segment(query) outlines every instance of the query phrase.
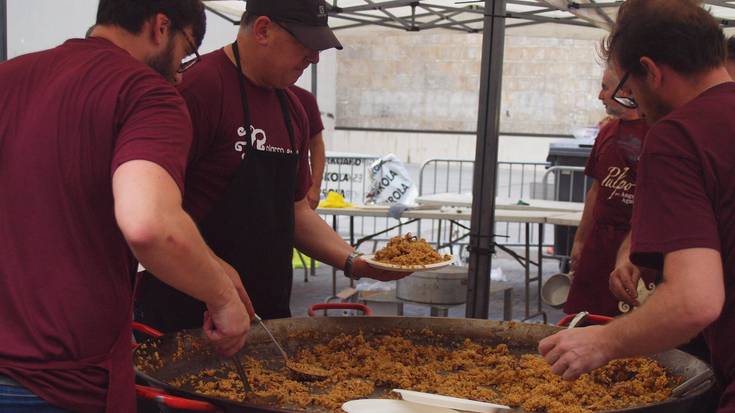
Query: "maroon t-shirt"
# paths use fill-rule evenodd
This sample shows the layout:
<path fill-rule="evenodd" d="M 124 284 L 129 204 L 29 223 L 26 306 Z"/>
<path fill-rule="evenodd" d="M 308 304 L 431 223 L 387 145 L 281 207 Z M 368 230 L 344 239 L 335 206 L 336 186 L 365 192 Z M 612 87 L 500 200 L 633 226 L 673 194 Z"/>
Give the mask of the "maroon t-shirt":
<path fill-rule="evenodd" d="M 585 174 L 595 179 L 599 185 L 599 190 L 594 210 L 595 221 L 602 221 L 608 224 L 618 224 L 622 226 L 629 226 L 635 194 L 636 168 L 648 127 L 644 120 L 622 120 L 616 119 L 607 123 L 600 132 L 596 140 L 585 169 Z"/>
<path fill-rule="evenodd" d="M 621 120 L 617 119 L 609 122 L 599 131 L 584 173 L 597 181 L 599 188 L 595 203 L 592 207 L 592 221 L 576 271 L 564 311 L 570 313 L 585 311 L 608 316 L 616 316 L 620 314 L 617 300 L 609 290 L 609 274 L 614 270 L 618 249 L 630 229 L 630 221 L 635 194 L 635 183 L 637 163 L 648 128 L 644 120 Z M 656 278 L 646 274 L 646 281 L 652 281 Z"/>
<path fill-rule="evenodd" d="M 108 411 L 134 412 L 135 401 L 130 343 L 132 277 L 138 267 L 116 223 L 111 178 L 117 167 L 129 160 L 151 160 L 168 171 L 181 189 L 191 137 L 191 124 L 184 102 L 171 84 L 147 66 L 104 39 L 72 39 L 54 49 L 22 56 L 0 65 L 0 172 L 0 374 L 11 377 L 54 405 L 73 411 L 103 411 L 105 406 L 108 375 L 102 368 L 48 368 L 84 359 L 105 359 L 116 342 L 127 341 L 113 353 L 111 372 L 129 385 L 129 395 L 111 405 Z"/>
<path fill-rule="evenodd" d="M 649 132 L 640 161 L 637 183 L 638 187 L 633 217 L 632 258 L 635 263 L 661 269 L 665 254 L 682 249 L 695 248 L 709 248 L 718 250 L 722 254 L 726 301 L 720 317 L 704 331 L 712 356 L 712 363 L 723 384 L 730 385 L 735 376 L 735 173 L 735 83 L 729 82 L 710 89 L 656 123 Z M 727 412 L 735 411 L 734 405 Z"/>
<path fill-rule="evenodd" d="M 321 116 L 316 97 L 310 92 L 298 86 L 295 85 L 289 88 L 297 97 L 304 108 L 306 112 L 309 125 L 309 137 L 312 138 L 319 133 L 324 130 L 324 127 Z"/>
<path fill-rule="evenodd" d="M 186 189 L 183 207 L 198 221 L 204 219 L 224 194 L 243 160 L 244 141 L 238 132 L 245 129 L 237 68 L 221 48 L 201 57 L 202 61 L 188 71 L 179 89 L 190 110 L 194 131 L 194 136 L 186 178 Z M 280 153 L 286 153 L 291 150 L 290 142 L 281 107 L 274 89 L 256 86 L 246 78 L 246 89 L 254 128 L 264 131 L 253 145 L 256 149 Z M 303 199 L 310 186 L 311 180 L 308 159 L 308 124 L 305 111 L 293 93 L 286 91 L 295 137 L 295 145 L 300 157 L 294 202 Z"/>

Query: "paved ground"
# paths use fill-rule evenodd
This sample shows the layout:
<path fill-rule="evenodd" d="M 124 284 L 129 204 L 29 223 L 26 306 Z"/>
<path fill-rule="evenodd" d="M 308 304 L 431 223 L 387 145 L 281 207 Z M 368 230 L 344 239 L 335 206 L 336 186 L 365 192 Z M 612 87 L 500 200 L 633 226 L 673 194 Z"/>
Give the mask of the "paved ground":
<path fill-rule="evenodd" d="M 322 302 L 328 297 L 332 295 L 332 267 L 322 264 L 314 276 L 309 276 L 309 281 L 305 283 L 303 270 L 295 270 L 292 294 L 292 312 L 295 317 L 306 316 L 308 305 Z M 500 267 L 513 288 L 512 298 L 513 306 L 513 319 L 518 320 L 524 318 L 524 272 L 522 267 L 508 255 L 503 252 L 493 257 L 493 268 Z M 503 309 L 503 296 L 500 292 L 490 297 L 490 319 L 502 319 Z M 423 305 L 413 305 L 405 304 L 404 309 L 404 316 L 430 316 L 430 307 Z M 555 323 L 563 317 L 563 311 L 544 305 L 544 309 L 547 313 L 549 323 Z M 543 265 L 545 277 L 558 272 L 558 261 L 551 259 L 545 259 Z M 338 270 L 337 275 L 337 292 L 349 286 L 349 281 Z M 453 307 L 449 311 L 449 317 L 465 317 L 465 305 Z M 531 293 L 534 298 L 536 292 L 534 284 Z M 533 322 L 542 322 L 540 317 L 530 321 Z M 536 252 L 531 250 L 534 257 Z M 535 306 L 534 300 L 531 306 Z"/>

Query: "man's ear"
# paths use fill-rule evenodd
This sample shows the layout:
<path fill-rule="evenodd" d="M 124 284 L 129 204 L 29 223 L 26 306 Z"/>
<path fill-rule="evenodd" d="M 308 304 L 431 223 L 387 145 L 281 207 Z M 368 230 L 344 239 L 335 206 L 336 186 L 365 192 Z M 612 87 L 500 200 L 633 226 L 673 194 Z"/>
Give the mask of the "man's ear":
<path fill-rule="evenodd" d="M 639 62 L 646 72 L 646 82 L 651 89 L 658 89 L 662 87 L 663 81 L 663 72 L 661 66 L 648 57 L 645 56 L 640 58 Z"/>
<path fill-rule="evenodd" d="M 259 16 L 254 23 L 253 21 L 252 33 L 256 40 L 259 45 L 267 45 L 270 41 L 273 36 L 273 32 L 275 23 L 267 16 Z"/>
<path fill-rule="evenodd" d="M 171 25 L 171 21 L 165 14 L 159 13 L 149 19 L 149 23 L 145 24 L 149 26 L 147 29 L 151 39 L 157 47 L 168 42 L 172 28 Z M 145 25 L 143 30 L 146 30 Z"/>

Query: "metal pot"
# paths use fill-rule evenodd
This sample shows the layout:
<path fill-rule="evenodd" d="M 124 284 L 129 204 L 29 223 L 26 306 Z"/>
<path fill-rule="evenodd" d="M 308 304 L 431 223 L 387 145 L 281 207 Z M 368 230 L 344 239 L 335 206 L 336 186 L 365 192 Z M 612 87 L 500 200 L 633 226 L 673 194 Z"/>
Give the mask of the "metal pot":
<path fill-rule="evenodd" d="M 560 328 L 546 325 L 467 319 L 389 317 L 324 317 L 320 318 L 297 318 L 265 321 L 273 333 L 286 345 L 287 351 L 293 352 L 297 347 L 313 343 L 298 343 L 288 337 L 290 333 L 312 332 L 332 336 L 342 333 L 353 334 L 362 331 L 366 336 L 401 331 L 429 329 L 448 338 L 459 340 L 466 338 L 489 343 L 507 343 L 513 351 L 535 353 L 538 342 L 543 338 L 560 330 Z M 220 367 L 224 361 L 213 355 L 206 346 L 192 345 L 194 337 L 202 337 L 199 329 L 157 339 L 155 351 L 151 346 L 137 348 L 135 352 L 136 369 L 140 379 L 171 394 L 210 403 L 212 409 L 218 408 L 228 412 L 290 412 L 287 408 L 278 404 L 258 405 L 210 397 L 187 389 L 176 388 L 168 384 L 181 375 L 197 373 L 203 369 Z M 713 387 L 711 382 L 679 398 L 648 406 L 615 411 L 629 413 L 664 413 L 705 412 L 702 407 Z M 711 370 L 704 362 L 678 350 L 672 350 L 653 357 L 674 374 L 689 378 Z M 241 356 L 248 355 L 263 360 L 278 360 L 279 356 L 262 328 L 253 328 L 249 342 L 241 352 Z M 152 358 L 160 359 L 160 366 L 155 368 L 145 365 L 144 361 Z M 167 397 L 173 404 L 182 400 L 161 395 L 156 398 L 163 401 Z M 312 412 L 325 412 L 315 408 Z M 521 408 L 512 412 L 524 412 Z"/>
<path fill-rule="evenodd" d="M 448 306 L 464 304 L 466 302 L 468 279 L 468 267 L 450 266 L 439 270 L 431 271 L 420 271 L 397 281 L 396 293 L 397 299 L 424 304 Z"/>
<path fill-rule="evenodd" d="M 542 286 L 541 295 L 543 302 L 552 307 L 558 309 L 563 307 L 566 302 L 571 287 L 572 279 L 570 274 L 562 273 L 557 273 L 547 279 Z"/>

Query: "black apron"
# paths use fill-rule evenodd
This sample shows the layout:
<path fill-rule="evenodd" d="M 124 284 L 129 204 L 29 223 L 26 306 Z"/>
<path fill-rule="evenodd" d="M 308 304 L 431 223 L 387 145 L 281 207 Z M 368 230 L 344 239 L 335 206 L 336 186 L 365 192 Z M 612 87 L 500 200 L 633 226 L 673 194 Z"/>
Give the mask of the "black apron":
<path fill-rule="evenodd" d="M 296 149 L 294 132 L 287 101 L 286 93 L 282 90 L 276 90 L 291 145 L 291 154 L 257 150 L 253 145 L 254 140 L 246 135 L 243 159 L 227 190 L 206 218 L 199 223 L 200 230 L 209 247 L 221 258 L 237 270 L 253 303 L 256 313 L 264 319 L 283 318 L 290 317 L 290 297 L 293 277 L 292 258 L 294 243 L 294 197 L 299 157 Z M 138 315 L 141 321 L 167 332 L 202 326 L 205 305 L 147 275 L 148 281 L 142 286 L 139 298 Z M 252 122 L 238 48 L 236 40 L 232 46 L 237 67 L 244 122 L 244 127 L 252 131 Z"/>

